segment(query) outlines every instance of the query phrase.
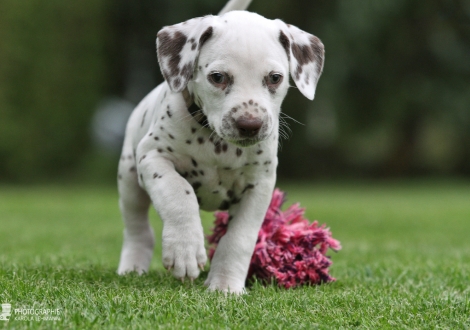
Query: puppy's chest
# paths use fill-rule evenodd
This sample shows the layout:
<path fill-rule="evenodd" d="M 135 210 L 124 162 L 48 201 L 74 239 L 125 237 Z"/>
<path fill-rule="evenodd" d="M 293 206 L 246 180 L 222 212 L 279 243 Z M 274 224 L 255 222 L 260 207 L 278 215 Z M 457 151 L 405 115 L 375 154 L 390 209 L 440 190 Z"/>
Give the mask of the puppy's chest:
<path fill-rule="evenodd" d="M 196 194 L 201 209 L 208 210 L 225 210 L 234 204 L 238 204 L 245 193 L 256 186 L 260 180 L 271 171 L 273 171 L 270 160 L 262 162 L 256 157 L 252 157 L 246 149 L 242 151 L 248 154 L 244 157 L 243 155 L 233 156 L 228 153 L 237 147 L 227 145 L 226 150 L 219 153 L 211 151 L 211 145 L 206 148 L 196 148 L 196 150 L 185 150 L 186 152 L 174 155 L 173 162 L 178 173 L 191 184 Z"/>

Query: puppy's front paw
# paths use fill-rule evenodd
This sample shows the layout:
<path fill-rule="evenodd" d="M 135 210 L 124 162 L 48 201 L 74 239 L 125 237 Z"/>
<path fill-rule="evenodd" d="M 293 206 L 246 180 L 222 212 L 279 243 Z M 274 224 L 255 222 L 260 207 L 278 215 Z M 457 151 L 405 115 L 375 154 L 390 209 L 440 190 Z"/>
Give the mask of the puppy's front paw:
<path fill-rule="evenodd" d="M 149 227 L 148 229 L 143 231 L 138 235 L 133 237 L 126 230 L 124 233 L 124 242 L 121 254 L 118 272 L 119 275 L 123 275 L 130 272 L 136 272 L 140 274 L 148 271 L 153 253 L 154 245 L 155 244 L 153 230 Z"/>
<path fill-rule="evenodd" d="M 228 276 L 214 274 L 210 271 L 208 277 L 204 284 L 208 287 L 208 290 L 213 291 L 221 291 L 225 293 L 229 293 L 238 295 L 245 294 L 246 292 L 244 284 L 244 280 L 242 281 L 236 278 Z"/>
<path fill-rule="evenodd" d="M 164 230 L 163 232 L 162 249 L 162 256 L 163 264 L 166 269 L 171 269 L 174 276 L 182 280 L 188 276 L 191 280 L 197 278 L 200 272 L 206 263 L 207 259 L 204 243 L 202 228 L 190 231 Z"/>

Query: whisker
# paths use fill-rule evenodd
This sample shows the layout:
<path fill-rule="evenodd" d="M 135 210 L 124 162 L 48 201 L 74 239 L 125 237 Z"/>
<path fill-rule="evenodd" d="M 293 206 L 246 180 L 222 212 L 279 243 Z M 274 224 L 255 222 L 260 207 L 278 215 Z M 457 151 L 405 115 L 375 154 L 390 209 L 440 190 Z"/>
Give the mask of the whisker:
<path fill-rule="evenodd" d="M 305 124 L 304 124 L 290 116 L 282 112 L 280 113 L 280 117 L 281 118 L 285 119 L 286 118 L 291 120 L 301 125 L 305 126 Z M 281 117 L 281 116 L 285 116 L 283 117 Z"/>
<path fill-rule="evenodd" d="M 188 115 L 187 113 L 183 118 L 182 116 L 181 121 L 186 120 L 186 119 L 194 117 L 194 115 L 197 115 L 200 111 L 202 114 L 202 110 L 198 110 L 193 113 L 189 113 L 188 111 Z"/>

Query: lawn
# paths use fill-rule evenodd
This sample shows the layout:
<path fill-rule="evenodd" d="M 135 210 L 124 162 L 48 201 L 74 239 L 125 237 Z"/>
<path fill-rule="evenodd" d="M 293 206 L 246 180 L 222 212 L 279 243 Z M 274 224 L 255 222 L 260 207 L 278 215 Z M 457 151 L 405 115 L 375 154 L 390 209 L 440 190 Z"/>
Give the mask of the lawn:
<path fill-rule="evenodd" d="M 22 314 L 13 314 L 8 323 L 0 320 L 0 328 L 65 329 L 336 329 L 344 328 L 470 329 L 470 181 L 419 182 L 280 185 L 288 194 L 288 204 L 299 201 L 306 209 L 307 218 L 327 224 L 344 248 L 338 253 L 331 252 L 333 263 L 331 274 L 338 279 L 332 284 L 287 290 L 255 283 L 246 295 L 238 297 L 207 292 L 203 285 L 207 270 L 192 284 L 187 281 L 183 284 L 170 276 L 161 266 L 161 251 L 158 243 L 150 272 L 142 277 L 132 275 L 120 277 L 115 274 L 120 251 L 122 228 L 115 189 L 111 187 L 71 186 L 44 186 L 32 187 L 0 186 L 0 303 L 11 303 L 12 309 L 27 308 L 39 311 L 60 309 L 54 314 L 59 320 L 22 320 Z M 205 213 L 203 219 L 206 232 L 210 231 L 213 219 L 211 214 Z M 158 236 L 162 224 L 152 211 L 152 222 Z"/>

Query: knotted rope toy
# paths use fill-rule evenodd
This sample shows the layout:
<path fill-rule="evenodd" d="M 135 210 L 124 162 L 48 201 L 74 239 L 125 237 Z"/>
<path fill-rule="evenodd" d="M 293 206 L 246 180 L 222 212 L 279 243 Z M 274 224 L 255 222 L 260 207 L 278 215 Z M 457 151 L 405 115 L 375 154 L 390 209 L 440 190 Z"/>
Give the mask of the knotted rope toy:
<path fill-rule="evenodd" d="M 341 246 L 339 241 L 333 238 L 331 232 L 323 225 L 319 226 L 317 221 L 310 223 L 304 216 L 305 209 L 300 207 L 298 203 L 292 205 L 285 211 L 280 210 L 285 200 L 285 193 L 278 189 L 274 190 L 271 202 L 262 225 L 250 264 L 247 279 L 255 277 L 265 283 L 270 283 L 274 280 L 280 287 L 289 288 L 304 285 L 313 285 L 335 281 L 336 279 L 329 274 L 329 267 L 332 263 L 331 258 L 325 255 L 329 248 L 335 251 L 341 250 Z M 229 221 L 229 212 L 215 212 L 215 226 L 212 234 L 207 237 L 210 247 L 208 257 L 212 260 L 217 245 L 221 238 L 226 232 Z"/>

